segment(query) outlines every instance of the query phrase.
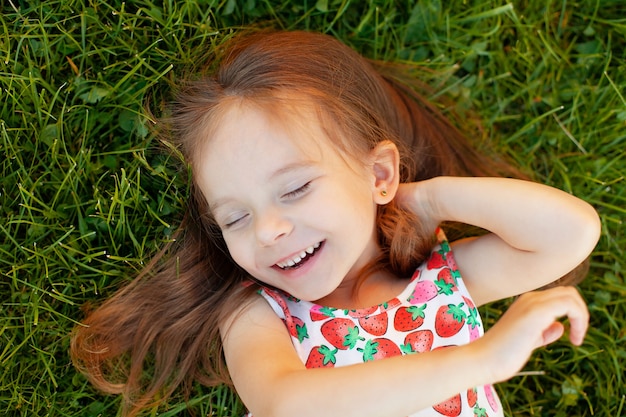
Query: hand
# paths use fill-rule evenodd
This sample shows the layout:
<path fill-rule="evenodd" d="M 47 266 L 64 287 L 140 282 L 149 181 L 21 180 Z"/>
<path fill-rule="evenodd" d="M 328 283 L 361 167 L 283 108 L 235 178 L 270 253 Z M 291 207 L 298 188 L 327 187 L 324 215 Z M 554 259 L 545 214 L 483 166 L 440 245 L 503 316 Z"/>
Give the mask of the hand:
<path fill-rule="evenodd" d="M 474 343 L 483 344 L 494 370 L 494 382 L 498 382 L 508 379 L 521 370 L 528 360 L 534 349 L 547 345 L 557 340 L 563 335 L 565 330 L 564 325 L 557 320 L 563 317 L 568 317 L 570 325 L 570 341 L 577 346 L 582 344 L 588 327 L 589 315 L 586 304 L 578 292 L 574 287 L 558 287 L 543 291 L 526 293 L 520 296 L 496 324 L 480 339 Z"/>
<path fill-rule="evenodd" d="M 429 195 L 425 180 L 421 182 L 405 183 L 400 184 L 396 195 L 395 200 L 399 207 L 412 212 L 418 217 L 424 226 L 423 230 L 427 230 L 434 231 L 441 221 Z"/>

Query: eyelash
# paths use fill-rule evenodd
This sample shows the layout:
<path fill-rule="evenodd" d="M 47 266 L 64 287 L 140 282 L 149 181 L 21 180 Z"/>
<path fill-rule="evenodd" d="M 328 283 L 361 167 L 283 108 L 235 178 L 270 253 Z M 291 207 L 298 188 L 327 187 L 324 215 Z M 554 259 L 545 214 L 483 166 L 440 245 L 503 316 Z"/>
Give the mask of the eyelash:
<path fill-rule="evenodd" d="M 227 229 L 234 226 L 239 222 L 243 220 L 248 215 L 245 215 L 243 216 L 225 224 L 224 223 L 224 228 Z"/>
<path fill-rule="evenodd" d="M 300 187 L 283 195 L 283 199 L 284 198 L 290 199 L 295 198 L 303 194 L 308 191 L 311 185 L 311 180 Z"/>

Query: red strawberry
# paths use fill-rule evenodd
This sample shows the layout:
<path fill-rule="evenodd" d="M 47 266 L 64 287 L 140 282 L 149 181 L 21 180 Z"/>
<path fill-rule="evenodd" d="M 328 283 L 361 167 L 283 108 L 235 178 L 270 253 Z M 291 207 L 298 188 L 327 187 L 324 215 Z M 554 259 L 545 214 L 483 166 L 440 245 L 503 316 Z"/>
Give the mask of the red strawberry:
<path fill-rule="evenodd" d="M 364 338 L 359 336 L 359 329 L 352 320 L 344 318 L 334 318 L 322 324 L 321 328 L 321 332 L 325 339 L 335 347 L 342 350 L 353 349 L 359 340 L 364 340 Z"/>
<path fill-rule="evenodd" d="M 468 403 L 470 407 L 474 407 L 476 405 L 477 399 L 477 389 L 475 388 L 470 388 L 472 389 L 468 389 L 467 393 Z"/>
<path fill-rule="evenodd" d="M 457 393 L 457 395 L 443 402 L 433 406 L 433 409 L 439 413 L 447 417 L 456 417 L 460 415 L 462 410 L 461 395 Z"/>
<path fill-rule="evenodd" d="M 383 305 L 384 309 L 392 309 L 402 304 L 402 303 L 399 298 L 396 297 L 389 301 L 384 303 Z"/>
<path fill-rule="evenodd" d="M 310 352 L 305 365 L 307 369 L 316 368 L 327 368 L 335 366 L 336 360 L 335 354 L 337 353 L 338 349 L 331 350 L 330 348 L 324 345 L 313 347 L 313 349 Z"/>
<path fill-rule="evenodd" d="M 291 336 L 298 339 L 301 343 L 305 338 L 309 338 L 308 331 L 305 323 L 298 317 L 292 316 L 290 319 L 285 321 Z"/>
<path fill-rule="evenodd" d="M 461 329 L 465 323 L 467 315 L 462 309 L 465 303 L 460 303 L 459 305 L 451 304 L 445 306 L 441 306 L 438 310 L 435 319 L 435 330 L 438 335 L 442 337 L 450 337 L 456 335 Z"/>
<path fill-rule="evenodd" d="M 420 270 L 418 268 L 413 274 L 410 280 L 411 282 L 419 278 L 420 274 Z"/>
<path fill-rule="evenodd" d="M 469 315 L 467 318 L 467 323 L 470 333 L 470 341 L 474 341 L 480 337 L 480 333 L 479 328 L 481 325 L 479 317 L 479 313 L 472 300 L 464 296 L 463 298 L 465 302 L 469 309 Z"/>
<path fill-rule="evenodd" d="M 415 329 L 419 327 L 423 324 L 425 315 L 424 312 L 426 306 L 425 304 L 421 306 L 400 307 L 396 312 L 394 319 L 394 328 L 399 331 L 403 332 L 407 332 Z"/>
<path fill-rule="evenodd" d="M 310 316 L 312 321 L 319 321 L 326 320 L 329 318 L 334 318 L 334 312 L 336 309 L 328 307 L 324 307 L 316 305 L 311 308 L 310 312 Z"/>
<path fill-rule="evenodd" d="M 443 251 L 439 249 L 439 251 L 432 253 L 430 258 L 428 259 L 427 264 L 427 269 L 430 269 L 429 270 L 442 268 L 443 266 L 447 265 L 445 256 Z"/>
<path fill-rule="evenodd" d="M 463 295 L 463 299 L 466 304 L 470 310 L 473 309 L 477 308 L 476 307 L 474 303 L 471 299 L 464 296 Z"/>
<path fill-rule="evenodd" d="M 428 330 L 419 330 L 409 334 L 405 337 L 404 344 L 401 348 L 404 353 L 422 353 L 430 351 L 432 348 L 434 337 L 432 331 Z"/>
<path fill-rule="evenodd" d="M 345 314 L 349 315 L 351 317 L 360 318 L 358 317 L 368 316 L 372 314 L 376 311 L 377 311 L 379 307 L 378 306 L 374 306 L 372 307 L 367 308 L 352 310 L 344 310 Z"/>
<path fill-rule="evenodd" d="M 449 268 L 445 268 L 438 272 L 438 280 L 435 281 L 435 283 L 439 288 L 439 293 L 447 295 L 451 295 L 454 291 L 458 291 L 457 282 L 459 275 L 458 271 L 453 271 Z"/>
<path fill-rule="evenodd" d="M 358 321 L 361 326 L 366 332 L 375 336 L 380 336 L 384 335 L 387 331 L 388 325 L 388 315 L 386 311 L 382 313 L 371 316 L 360 317 Z"/>
<path fill-rule="evenodd" d="M 358 348 L 357 350 L 363 353 L 363 361 L 365 362 L 401 355 L 402 353 L 399 347 L 395 343 L 388 339 L 384 338 L 378 338 L 376 339 L 368 340 L 363 348 Z"/>

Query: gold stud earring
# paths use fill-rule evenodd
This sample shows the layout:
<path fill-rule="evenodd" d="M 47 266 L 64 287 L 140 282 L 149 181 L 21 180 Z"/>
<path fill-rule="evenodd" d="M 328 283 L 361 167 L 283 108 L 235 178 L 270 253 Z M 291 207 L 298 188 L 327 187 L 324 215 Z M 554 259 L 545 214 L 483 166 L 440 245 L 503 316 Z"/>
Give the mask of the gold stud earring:
<path fill-rule="evenodd" d="M 386 197 L 387 195 L 387 191 L 385 190 L 383 190 L 380 192 L 381 196 Z"/>

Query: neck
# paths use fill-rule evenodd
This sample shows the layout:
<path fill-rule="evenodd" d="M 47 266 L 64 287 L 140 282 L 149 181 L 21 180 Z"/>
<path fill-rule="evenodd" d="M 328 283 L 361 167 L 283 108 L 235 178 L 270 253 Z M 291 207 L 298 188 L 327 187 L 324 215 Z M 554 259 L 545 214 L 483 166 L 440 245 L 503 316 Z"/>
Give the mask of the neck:
<path fill-rule="evenodd" d="M 396 297 L 403 291 L 406 286 L 408 281 L 399 278 L 385 270 L 378 270 L 364 277 L 344 280 L 340 286 L 330 294 L 314 302 L 317 304 L 340 309 L 358 309 L 372 307 L 386 302 Z"/>

